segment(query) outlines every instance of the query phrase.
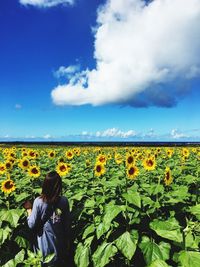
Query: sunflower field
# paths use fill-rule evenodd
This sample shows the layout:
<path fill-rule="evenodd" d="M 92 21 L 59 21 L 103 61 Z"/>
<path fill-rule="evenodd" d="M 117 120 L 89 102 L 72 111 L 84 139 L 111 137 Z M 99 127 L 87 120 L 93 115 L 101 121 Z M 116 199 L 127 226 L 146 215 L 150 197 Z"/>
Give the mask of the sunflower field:
<path fill-rule="evenodd" d="M 0 196 L 0 267 L 23 266 L 40 266 L 41 254 L 34 254 L 31 247 L 30 234 L 26 221 L 27 215 L 26 211 L 23 207 L 24 202 L 29 199 L 34 200 L 40 193 L 43 180 L 47 172 L 55 170 L 62 176 L 63 186 L 63 193 L 69 200 L 72 219 L 71 266 L 84 267 L 125 266 L 146 267 L 164 267 L 171 266 L 200 267 L 200 175 L 200 147 L 105 147 L 87 146 L 83 147 L 35 146 L 24 146 L 0 146 L 0 181 L 1 185 Z"/>

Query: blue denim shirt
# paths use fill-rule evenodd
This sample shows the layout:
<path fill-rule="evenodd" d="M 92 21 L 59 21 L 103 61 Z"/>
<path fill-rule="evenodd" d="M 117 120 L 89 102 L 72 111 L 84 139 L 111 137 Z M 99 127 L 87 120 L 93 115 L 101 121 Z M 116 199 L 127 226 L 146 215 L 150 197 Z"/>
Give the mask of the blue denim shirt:
<path fill-rule="evenodd" d="M 54 257 L 53 261 L 58 261 L 56 260 L 64 259 L 67 253 L 67 241 L 69 241 L 70 227 L 70 214 L 68 201 L 66 197 L 62 196 L 54 206 L 43 201 L 41 197 L 37 197 L 34 201 L 31 215 L 27 219 L 29 228 L 37 230 L 37 240 L 39 249 L 42 253 L 43 257 L 47 256 L 49 254 L 55 253 L 55 257 Z"/>

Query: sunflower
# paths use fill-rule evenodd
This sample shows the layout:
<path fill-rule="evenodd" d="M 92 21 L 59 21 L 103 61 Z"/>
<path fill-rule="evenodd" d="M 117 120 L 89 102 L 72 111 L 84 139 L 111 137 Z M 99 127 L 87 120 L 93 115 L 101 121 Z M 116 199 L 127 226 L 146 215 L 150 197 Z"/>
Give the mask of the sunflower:
<path fill-rule="evenodd" d="M 28 153 L 28 155 L 30 158 L 35 159 L 36 157 L 36 152 L 34 150 L 30 150 Z"/>
<path fill-rule="evenodd" d="M 5 163 L 0 163 L 0 175 L 5 173 L 6 169 L 6 167 Z"/>
<path fill-rule="evenodd" d="M 8 170 L 12 169 L 13 165 L 13 163 L 9 160 L 8 159 L 5 163 L 6 169 Z"/>
<path fill-rule="evenodd" d="M 57 167 L 56 165 L 56 170 L 60 176 L 64 176 L 68 174 L 70 169 L 70 165 L 63 162 L 59 162 L 61 163 L 58 163 Z"/>
<path fill-rule="evenodd" d="M 182 151 L 182 155 L 187 158 L 188 156 L 189 158 L 190 151 L 189 153 L 189 149 L 185 148 L 183 148 Z"/>
<path fill-rule="evenodd" d="M 7 194 L 11 193 L 11 192 L 15 191 L 16 188 L 14 183 L 11 179 L 8 179 L 4 180 L 1 184 L 1 191 Z"/>
<path fill-rule="evenodd" d="M 129 166 L 134 164 L 135 162 L 135 161 L 134 157 L 132 153 L 127 153 L 126 156 L 126 165 Z"/>
<path fill-rule="evenodd" d="M 168 148 L 166 152 L 168 157 L 171 158 L 174 152 L 174 149 Z"/>
<path fill-rule="evenodd" d="M 28 172 L 29 176 L 36 178 L 38 178 L 40 175 L 40 170 L 38 166 L 34 165 L 32 166 L 30 166 Z"/>
<path fill-rule="evenodd" d="M 173 179 L 172 178 L 171 171 L 169 167 L 166 167 L 165 174 L 164 182 L 166 186 L 167 184 L 167 186 L 171 184 Z"/>
<path fill-rule="evenodd" d="M 98 177 L 104 174 L 106 170 L 105 169 L 105 168 L 104 164 L 98 163 L 100 162 L 97 162 L 94 168 L 95 174 L 95 176 L 99 176 Z"/>
<path fill-rule="evenodd" d="M 19 167 L 22 169 L 27 169 L 30 165 L 30 163 L 28 159 L 26 158 L 22 158 L 19 163 Z"/>
<path fill-rule="evenodd" d="M 128 166 L 127 171 L 127 176 L 131 179 L 135 179 L 136 177 L 139 173 L 139 168 L 138 170 L 137 166 L 133 165 L 132 166 Z"/>
<path fill-rule="evenodd" d="M 155 169 L 156 164 L 155 157 L 151 156 L 152 157 L 148 157 L 143 160 L 143 165 L 146 170 L 150 171 Z"/>
<path fill-rule="evenodd" d="M 123 158 L 121 154 L 117 153 L 116 155 L 115 153 L 115 161 L 117 164 L 121 164 L 123 160 Z"/>
<path fill-rule="evenodd" d="M 56 152 L 52 150 L 48 152 L 48 157 L 51 159 L 55 158 L 56 153 L 54 153 Z"/>
<path fill-rule="evenodd" d="M 74 156 L 73 152 L 70 150 L 68 150 L 65 155 L 66 155 L 67 159 L 71 160 Z"/>
<path fill-rule="evenodd" d="M 105 155 L 101 154 L 99 154 L 96 161 L 100 163 L 101 164 L 106 164 L 107 158 Z"/>

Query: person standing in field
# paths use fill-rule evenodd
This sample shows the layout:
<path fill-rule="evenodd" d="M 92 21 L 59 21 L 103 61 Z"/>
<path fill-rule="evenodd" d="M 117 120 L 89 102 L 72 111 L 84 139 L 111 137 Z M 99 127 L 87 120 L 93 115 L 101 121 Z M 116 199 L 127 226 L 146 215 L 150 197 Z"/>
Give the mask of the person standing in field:
<path fill-rule="evenodd" d="M 30 207 L 26 207 L 28 214 L 27 222 L 29 227 L 36 233 L 37 237 L 37 243 L 38 249 L 42 252 L 43 258 L 50 254 L 55 254 L 49 265 L 42 263 L 42 266 L 62 267 L 66 267 L 67 265 L 70 237 L 70 214 L 68 200 L 67 198 L 61 195 L 62 189 L 62 181 L 60 176 L 56 171 L 52 171 L 46 175 L 45 179 L 42 186 L 42 191 L 41 195 L 34 200 L 33 206 L 32 210 Z"/>

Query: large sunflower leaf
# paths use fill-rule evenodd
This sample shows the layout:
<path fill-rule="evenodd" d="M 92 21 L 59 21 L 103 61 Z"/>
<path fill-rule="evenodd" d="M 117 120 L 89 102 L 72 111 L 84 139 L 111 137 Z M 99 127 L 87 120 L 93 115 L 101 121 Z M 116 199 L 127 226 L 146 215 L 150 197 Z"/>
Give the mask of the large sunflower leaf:
<path fill-rule="evenodd" d="M 159 244 L 157 244 L 149 239 L 147 236 L 143 236 L 142 239 L 142 241 L 139 246 L 143 253 L 144 257 L 145 260 L 148 265 L 152 263 L 154 261 L 158 259 L 162 260 L 166 260 L 169 258 L 170 246 L 168 243 L 162 242 Z"/>
<path fill-rule="evenodd" d="M 154 261 L 147 267 L 169 267 L 169 266 L 165 261 L 158 259 Z"/>
<path fill-rule="evenodd" d="M 200 220 L 200 204 L 197 204 L 197 205 L 190 208 L 190 212 L 194 215 L 195 215 L 198 220 Z"/>
<path fill-rule="evenodd" d="M 164 221 L 160 221 L 157 219 L 156 219 L 150 223 L 150 228 L 153 230 L 160 236 L 167 239 L 181 243 L 182 241 L 182 235 L 180 230 L 180 226 L 177 220 L 173 218 L 168 219 L 170 220 Z"/>
<path fill-rule="evenodd" d="M 2 266 L 3 267 L 15 267 L 19 264 L 17 263 L 22 263 L 24 259 L 25 252 L 23 249 L 15 255 L 14 259 L 9 260 L 7 263 Z"/>
<path fill-rule="evenodd" d="M 141 198 L 139 193 L 137 192 L 133 192 L 129 190 L 127 193 L 122 194 L 122 195 L 128 202 L 129 203 L 134 205 L 140 208 L 141 208 Z"/>
<path fill-rule="evenodd" d="M 11 230 L 7 225 L 5 228 L 1 228 L 0 231 L 0 244 L 1 246 L 8 237 L 11 232 Z"/>
<path fill-rule="evenodd" d="M 117 247 L 127 259 L 131 260 L 135 252 L 137 243 L 138 241 L 138 233 L 135 231 L 134 231 L 131 233 L 130 233 L 126 231 L 126 232 L 122 234 L 119 238 L 115 240 L 115 243 Z"/>
<path fill-rule="evenodd" d="M 87 246 L 83 246 L 83 244 L 81 243 L 79 243 L 76 250 L 74 260 L 75 260 L 76 266 L 81 267 L 87 267 L 89 264 L 89 247 Z"/>
<path fill-rule="evenodd" d="M 16 228 L 18 224 L 18 222 L 20 218 L 24 211 L 20 209 L 12 209 L 8 210 L 3 210 L 0 212 L 0 216 L 2 221 L 6 221 L 9 222 L 12 227 Z"/>
<path fill-rule="evenodd" d="M 179 252 L 178 261 L 181 265 L 181 267 L 199 267 L 200 263 L 200 252 L 186 251 L 182 251 L 180 253 Z"/>
<path fill-rule="evenodd" d="M 92 257 L 93 262 L 95 267 L 103 267 L 110 262 L 111 258 L 117 253 L 117 249 L 116 247 L 111 244 L 113 243 L 107 243 L 105 242 L 101 245 L 100 245 L 94 253 Z"/>

